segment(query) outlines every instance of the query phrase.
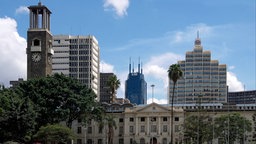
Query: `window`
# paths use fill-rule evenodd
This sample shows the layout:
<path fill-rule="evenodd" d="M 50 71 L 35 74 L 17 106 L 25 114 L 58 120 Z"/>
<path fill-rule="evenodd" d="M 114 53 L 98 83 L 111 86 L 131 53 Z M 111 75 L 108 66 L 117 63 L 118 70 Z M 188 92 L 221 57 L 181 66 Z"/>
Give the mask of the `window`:
<path fill-rule="evenodd" d="M 82 139 L 77 139 L 77 144 L 82 144 Z"/>
<path fill-rule="evenodd" d="M 119 134 L 123 134 L 123 126 L 120 126 L 119 129 Z"/>
<path fill-rule="evenodd" d="M 33 46 L 40 46 L 40 40 L 36 39 L 33 41 Z"/>
<path fill-rule="evenodd" d="M 146 126 L 142 125 L 140 131 L 141 132 L 145 132 L 145 127 Z"/>
<path fill-rule="evenodd" d="M 119 144 L 124 144 L 124 140 L 123 139 L 119 139 Z"/>
<path fill-rule="evenodd" d="M 175 125 L 175 132 L 179 132 L 179 125 Z"/>
<path fill-rule="evenodd" d="M 163 121 L 167 121 L 167 117 L 163 117 Z"/>
<path fill-rule="evenodd" d="M 103 131 L 103 127 L 98 127 L 98 132 L 101 134 Z"/>
<path fill-rule="evenodd" d="M 77 133 L 80 134 L 81 132 L 81 127 L 77 127 Z"/>
<path fill-rule="evenodd" d="M 144 122 L 145 121 L 145 117 L 141 117 L 141 122 Z"/>
<path fill-rule="evenodd" d="M 130 126 L 129 128 L 129 132 L 132 133 L 133 133 L 133 126 Z"/>
<path fill-rule="evenodd" d="M 119 122 L 123 122 L 123 118 L 119 118 Z"/>
<path fill-rule="evenodd" d="M 88 139 L 87 142 L 87 144 L 93 144 L 92 141 L 92 139 Z"/>
<path fill-rule="evenodd" d="M 175 117 L 175 121 L 179 121 L 179 117 Z"/>
<path fill-rule="evenodd" d="M 98 144 L 103 144 L 103 140 L 102 139 L 98 139 Z"/>
<path fill-rule="evenodd" d="M 167 138 L 163 138 L 163 142 L 161 143 L 166 144 L 167 144 Z"/>
<path fill-rule="evenodd" d="M 79 123 L 83 122 L 82 121 L 81 117 L 80 119 L 79 117 L 77 121 L 79 122 L 77 123 Z"/>
<path fill-rule="evenodd" d="M 157 130 L 157 129 L 156 125 L 151 125 L 151 132 L 156 132 Z"/>
<path fill-rule="evenodd" d="M 140 144 L 145 144 L 145 139 L 143 138 L 140 139 Z"/>
<path fill-rule="evenodd" d="M 92 132 L 92 127 L 88 127 L 88 134 L 91 134 Z"/>
<path fill-rule="evenodd" d="M 152 117 L 151 120 L 153 122 L 155 122 L 156 121 L 156 117 Z"/>
<path fill-rule="evenodd" d="M 135 119 L 131 117 L 130 120 L 130 122 L 133 122 L 134 120 Z"/>
<path fill-rule="evenodd" d="M 167 125 L 163 125 L 163 132 L 167 132 Z"/>

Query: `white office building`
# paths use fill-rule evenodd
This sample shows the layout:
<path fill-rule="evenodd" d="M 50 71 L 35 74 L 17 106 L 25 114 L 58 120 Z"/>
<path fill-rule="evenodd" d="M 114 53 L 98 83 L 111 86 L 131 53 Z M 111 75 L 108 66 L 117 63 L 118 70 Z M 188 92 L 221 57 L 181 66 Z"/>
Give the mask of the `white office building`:
<path fill-rule="evenodd" d="M 99 48 L 97 39 L 93 36 L 89 35 L 90 36 L 80 36 L 60 35 L 55 35 L 57 36 L 53 36 L 53 47 L 54 53 L 52 61 L 52 73 L 62 73 L 73 78 L 74 78 L 78 79 L 81 83 L 86 84 L 88 88 L 92 88 L 97 95 L 99 100 L 99 86 L 100 82 L 99 73 Z"/>
<path fill-rule="evenodd" d="M 219 64 L 218 60 L 211 60 L 211 51 L 203 51 L 203 46 L 201 45 L 201 41 L 198 35 L 195 41 L 194 47 L 193 51 L 186 52 L 186 59 L 178 62 L 183 73 L 183 77 L 177 81 L 177 84 L 175 89 L 174 100 L 174 104 L 191 104 L 200 102 L 203 103 L 227 103 L 227 79 L 226 64 Z M 173 82 L 169 79 L 169 86 L 168 91 L 169 103 L 171 103 L 172 97 Z"/>

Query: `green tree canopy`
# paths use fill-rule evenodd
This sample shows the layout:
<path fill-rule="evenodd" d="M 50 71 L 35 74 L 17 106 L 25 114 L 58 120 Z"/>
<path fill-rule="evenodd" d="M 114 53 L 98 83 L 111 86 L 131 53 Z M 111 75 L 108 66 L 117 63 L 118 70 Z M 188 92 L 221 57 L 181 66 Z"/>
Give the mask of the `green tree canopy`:
<path fill-rule="evenodd" d="M 216 136 L 223 140 L 224 141 L 228 141 L 232 144 L 235 141 L 239 139 L 242 139 L 242 141 L 246 141 L 243 138 L 246 131 L 250 132 L 252 129 L 251 125 L 252 125 L 250 121 L 243 117 L 238 113 L 232 113 L 230 114 L 223 115 L 215 119 L 216 132 Z"/>
<path fill-rule="evenodd" d="M 69 141 L 70 139 L 74 139 L 75 137 L 75 135 L 71 129 L 65 126 L 59 124 L 55 124 L 53 125 L 49 125 L 40 127 L 39 131 L 37 132 L 35 136 L 34 136 L 37 140 L 45 142 L 45 143 L 50 142 L 54 142 L 63 144 Z"/>
<path fill-rule="evenodd" d="M 34 110 L 34 106 L 31 100 L 26 97 L 21 97 L 11 89 L 2 89 L 4 90 L 0 90 L 0 104 L 2 108 L 2 112 L 0 115 L 0 143 L 7 141 L 16 141 L 22 143 L 30 140 L 35 127 L 36 112 Z"/>
<path fill-rule="evenodd" d="M 27 81 L 20 84 L 16 91 L 23 97 L 28 97 L 35 105 L 38 115 L 36 120 L 38 125 L 38 128 L 45 125 L 58 123 L 62 121 L 66 121 L 66 124 L 70 129 L 74 120 L 82 117 L 85 123 L 89 118 L 94 118 L 96 114 L 100 113 L 101 108 L 99 108 L 100 106 L 96 99 L 96 95 L 93 90 L 88 88 L 76 80 L 69 77 L 67 77 L 63 74 L 54 74 L 53 76 L 49 76 L 36 79 L 32 79 Z"/>

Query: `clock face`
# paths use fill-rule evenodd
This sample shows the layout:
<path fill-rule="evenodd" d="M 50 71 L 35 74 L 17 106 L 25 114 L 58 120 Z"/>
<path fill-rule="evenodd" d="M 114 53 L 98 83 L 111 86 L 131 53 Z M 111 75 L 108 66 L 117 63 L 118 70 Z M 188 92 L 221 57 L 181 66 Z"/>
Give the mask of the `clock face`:
<path fill-rule="evenodd" d="M 36 53 L 32 54 L 32 60 L 35 62 L 39 62 L 41 59 L 41 55 L 39 53 Z"/>

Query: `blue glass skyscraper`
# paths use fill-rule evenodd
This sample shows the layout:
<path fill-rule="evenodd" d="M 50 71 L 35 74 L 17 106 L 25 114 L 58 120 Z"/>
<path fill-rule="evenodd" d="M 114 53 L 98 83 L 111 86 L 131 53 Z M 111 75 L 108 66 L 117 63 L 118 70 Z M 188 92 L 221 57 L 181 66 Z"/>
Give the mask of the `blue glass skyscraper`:
<path fill-rule="evenodd" d="M 129 71 L 128 78 L 125 82 L 125 98 L 129 99 L 131 103 L 138 104 L 136 105 L 142 104 L 146 104 L 147 102 L 147 84 L 144 78 L 143 71 L 144 70 L 140 69 L 140 64 L 138 64 L 138 72 L 134 72 L 134 67 L 132 71 L 131 70 L 131 62 L 129 65 Z"/>

